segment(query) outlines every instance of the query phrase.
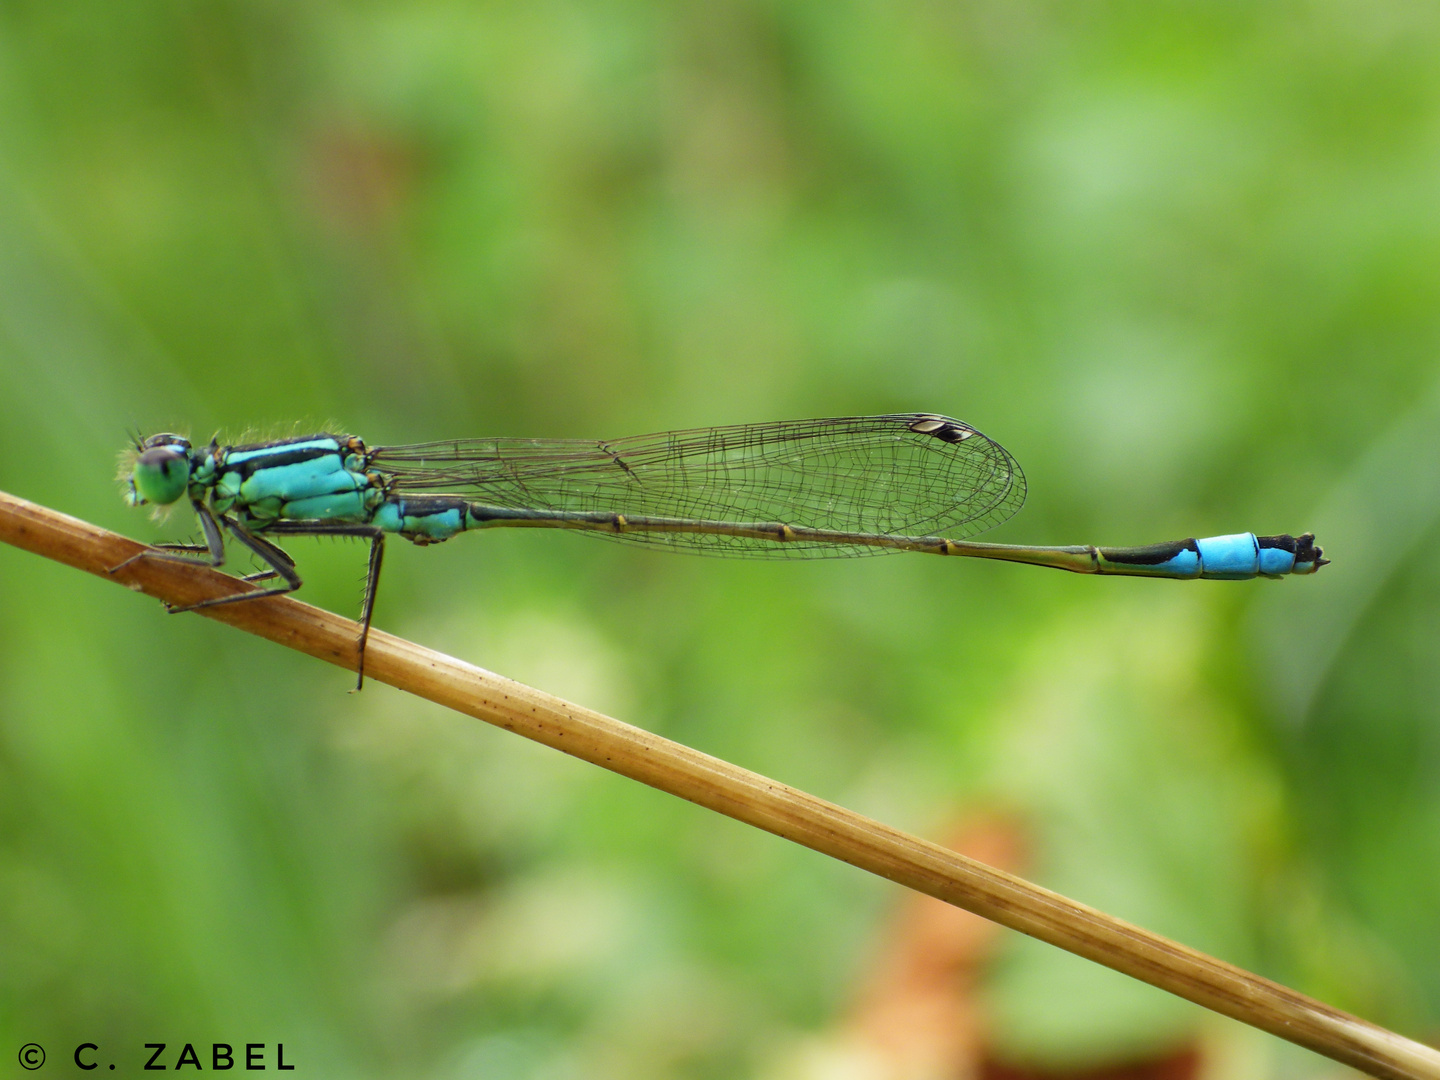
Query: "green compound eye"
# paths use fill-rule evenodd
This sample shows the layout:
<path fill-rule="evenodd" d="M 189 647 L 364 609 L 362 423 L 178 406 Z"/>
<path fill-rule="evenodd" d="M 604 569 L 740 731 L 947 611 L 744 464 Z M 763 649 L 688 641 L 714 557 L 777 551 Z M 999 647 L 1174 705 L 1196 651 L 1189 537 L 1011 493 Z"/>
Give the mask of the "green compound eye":
<path fill-rule="evenodd" d="M 136 461 L 131 480 L 138 502 L 165 505 L 175 502 L 185 493 L 190 477 L 189 459 L 184 449 L 174 445 L 154 447 L 143 452 Z"/>

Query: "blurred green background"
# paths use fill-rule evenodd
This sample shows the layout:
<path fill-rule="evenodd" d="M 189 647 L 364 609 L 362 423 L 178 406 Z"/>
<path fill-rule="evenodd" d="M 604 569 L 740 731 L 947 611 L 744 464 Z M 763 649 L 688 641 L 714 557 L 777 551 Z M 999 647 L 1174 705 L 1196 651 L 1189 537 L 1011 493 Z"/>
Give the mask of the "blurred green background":
<path fill-rule="evenodd" d="M 1426 4 L 1372 3 L 713 2 L 362 0 L 350 3 L 4 0 L 0 14 L 0 488 L 147 540 L 190 536 L 186 514 L 157 523 L 121 504 L 113 464 L 130 431 L 276 435 L 331 426 L 381 444 L 481 435 L 608 437 L 683 426 L 915 409 L 955 414 L 1002 441 L 1028 472 L 1030 503 L 994 540 L 1125 545 L 1230 531 L 1316 532 L 1335 564 L 1314 578 L 1240 584 L 1090 579 L 1024 567 L 911 557 L 774 564 L 692 558 L 527 531 L 389 551 L 376 624 L 932 837 L 974 812 L 1004 809 L 1030 831 L 1035 880 L 1423 1039 L 1440 1029 L 1440 571 L 1424 554 L 1440 533 L 1440 13 Z M 133 1071 L 142 1042 L 283 1042 L 306 1076 L 616 1078 L 801 1076 L 803 1048 L 849 1008 L 900 890 L 860 872 L 374 683 L 352 696 L 345 673 L 6 547 L 0 552 L 0 1053 L 36 1040 L 65 1068 L 69 1046 L 92 1040 Z M 1064 1068 L 1122 1059 L 1207 1032 L 1240 1077 L 1334 1075 L 1327 1062 L 1012 934 L 984 989 L 999 1055 Z M 351 615 L 359 609 L 362 546 L 299 539 L 305 600 Z"/>

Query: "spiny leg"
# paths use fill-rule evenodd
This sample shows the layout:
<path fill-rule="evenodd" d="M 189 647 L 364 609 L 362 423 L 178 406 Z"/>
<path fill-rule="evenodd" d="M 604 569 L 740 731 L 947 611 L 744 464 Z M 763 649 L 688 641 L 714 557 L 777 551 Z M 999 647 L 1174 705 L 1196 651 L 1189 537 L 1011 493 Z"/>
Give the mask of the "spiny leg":
<path fill-rule="evenodd" d="M 363 686 L 365 652 L 384 552 L 384 530 L 377 526 L 339 523 L 293 522 L 280 521 L 271 526 L 269 532 L 296 535 L 356 537 L 369 539 L 371 544 L 361 618 L 361 629 L 357 646 L 357 691 Z"/>
<path fill-rule="evenodd" d="M 267 565 L 270 569 L 239 579 L 247 582 L 270 579 L 278 576 L 285 580 L 285 585 L 206 600 L 190 605 L 176 607 L 167 605 L 169 613 L 179 613 L 228 604 L 248 601 L 292 592 L 300 588 L 303 583 L 293 559 L 279 547 L 252 532 L 233 517 L 227 515 L 220 520 L 233 536 Z M 155 557 L 166 557 L 162 554 Z"/>
<path fill-rule="evenodd" d="M 154 544 L 106 571 L 114 573 L 141 559 L 148 558 L 187 563 L 201 562 L 215 569 L 225 565 L 225 552 L 221 530 L 211 511 L 200 502 L 191 500 L 207 540 L 206 544 L 167 542 Z M 247 532 L 248 537 L 265 548 L 263 552 L 247 541 L 248 546 L 263 558 L 271 568 L 259 572 L 241 576 L 238 580 L 248 583 L 267 580 L 284 575 L 274 566 L 287 563 L 293 572 L 295 564 L 283 550 Z M 170 612 L 187 611 L 217 603 L 233 602 L 294 590 L 288 586 L 286 589 L 249 593 L 181 608 L 165 605 Z M 227 516 L 222 519 L 225 526 L 238 535 L 244 527 L 231 517 Z M 198 560 L 191 556 L 208 555 L 208 559 Z"/>
<path fill-rule="evenodd" d="M 292 591 L 299 588 L 299 579 L 294 559 L 280 547 L 266 540 L 261 536 L 246 530 L 248 537 L 258 548 L 243 540 L 258 555 L 264 560 L 270 568 L 242 576 L 239 580 L 250 583 L 285 577 L 288 583 L 292 578 L 277 567 L 288 566 L 294 575 L 295 584 L 293 588 L 282 591 Z M 239 538 L 235 530 L 245 528 L 231 516 L 227 515 L 221 521 Z"/>
<path fill-rule="evenodd" d="M 357 661 L 357 678 L 356 691 L 360 690 L 363 684 L 365 650 L 384 552 L 384 540 L 383 531 L 378 530 L 371 536 L 371 545 L 364 601 L 362 607 L 361 631 Z"/>
<path fill-rule="evenodd" d="M 209 554 L 205 564 L 217 569 L 225 564 L 225 550 L 222 532 L 212 512 L 201 501 L 192 499 L 191 504 L 202 527 L 206 541 L 205 545 L 182 543 L 166 543 L 154 544 L 116 565 L 109 568 L 107 572 L 113 574 L 135 562 L 147 558 L 188 563 L 196 562 L 192 555 Z"/>

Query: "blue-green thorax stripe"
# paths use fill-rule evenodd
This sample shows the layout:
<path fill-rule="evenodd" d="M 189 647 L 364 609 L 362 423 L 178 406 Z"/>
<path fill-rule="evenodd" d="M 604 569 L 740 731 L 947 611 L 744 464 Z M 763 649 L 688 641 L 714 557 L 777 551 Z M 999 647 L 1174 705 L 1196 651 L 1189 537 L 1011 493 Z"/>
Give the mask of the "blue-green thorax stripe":
<path fill-rule="evenodd" d="M 252 503 L 277 496 L 286 502 L 320 496 L 357 491 L 368 483 L 364 476 L 346 469 L 340 451 L 314 451 L 314 456 L 290 460 L 286 463 L 266 465 L 255 469 L 239 483 L 239 494 L 241 502 Z"/>
<path fill-rule="evenodd" d="M 341 443 L 335 436 L 309 436 L 269 444 L 230 448 L 225 454 L 225 464 L 230 467 L 249 466 L 243 470 L 248 473 L 255 468 L 287 463 L 325 452 L 339 453 L 343 448 Z"/>

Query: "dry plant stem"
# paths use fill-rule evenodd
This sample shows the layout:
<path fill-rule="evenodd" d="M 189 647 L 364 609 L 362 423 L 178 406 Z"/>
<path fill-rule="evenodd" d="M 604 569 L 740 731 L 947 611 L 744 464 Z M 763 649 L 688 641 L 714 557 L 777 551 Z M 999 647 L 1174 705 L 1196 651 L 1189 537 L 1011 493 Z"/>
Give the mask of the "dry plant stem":
<path fill-rule="evenodd" d="M 394 636 L 372 630 L 367 651 L 367 676 L 511 731 L 773 833 L 1072 952 L 1376 1076 L 1440 1080 L 1440 1053 L 1265 979 L 943 848 L 739 767 Z M 181 606 L 243 590 L 246 586 L 205 566 L 141 559 L 114 576 L 107 571 L 143 549 L 143 545 L 70 517 L 0 492 L 0 540 Z M 353 670 L 358 629 L 356 623 L 283 596 L 203 609 L 197 613 Z"/>

